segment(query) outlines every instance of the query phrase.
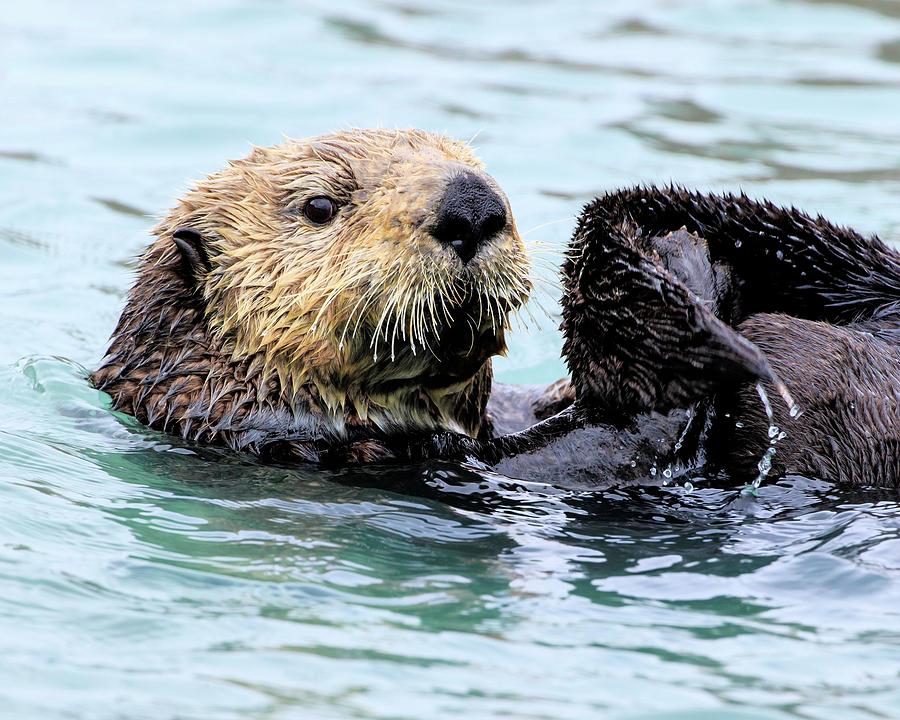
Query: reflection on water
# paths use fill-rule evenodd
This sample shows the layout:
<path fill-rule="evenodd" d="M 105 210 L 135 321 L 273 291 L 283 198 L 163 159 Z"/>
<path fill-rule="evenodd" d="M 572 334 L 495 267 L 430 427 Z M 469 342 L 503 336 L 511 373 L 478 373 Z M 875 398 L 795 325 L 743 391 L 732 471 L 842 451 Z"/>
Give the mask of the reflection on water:
<path fill-rule="evenodd" d="M 703 189 L 738 190 L 801 206 L 892 240 L 897 217 L 900 13 L 894 1 L 562 3 L 202 1 L 137 5 L 43 1 L 8 7 L 0 19 L 0 78 L 6 111 L 0 118 L 0 505 L 0 695 L 11 718 L 250 718 L 345 717 L 690 718 L 895 717 L 900 706 L 900 509 L 895 495 L 839 488 L 801 478 L 762 483 L 756 498 L 732 489 L 672 486 L 588 494 L 441 465 L 348 473 L 266 467 L 228 453 L 185 446 L 108 412 L 106 399 L 83 381 L 104 347 L 150 223 L 188 183 L 257 145 L 349 125 L 420 126 L 470 138 L 510 196 L 519 226 L 553 265 L 582 203 L 601 191 L 627 183 L 677 181 Z M 535 310 L 497 370 L 504 381 L 548 382 L 562 373 L 555 319 Z M 550 275 L 540 305 L 554 308 Z"/>

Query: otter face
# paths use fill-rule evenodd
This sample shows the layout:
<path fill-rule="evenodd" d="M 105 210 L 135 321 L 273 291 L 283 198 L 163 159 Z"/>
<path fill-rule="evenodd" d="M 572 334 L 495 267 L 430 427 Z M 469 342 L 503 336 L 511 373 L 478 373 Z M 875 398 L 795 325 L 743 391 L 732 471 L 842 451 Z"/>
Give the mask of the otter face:
<path fill-rule="evenodd" d="M 371 130 L 342 132 L 254 150 L 249 157 L 200 182 L 156 229 L 159 243 L 168 243 L 205 261 L 194 273 L 212 335 L 232 339 L 234 356 L 261 355 L 288 392 L 312 383 L 331 410 L 367 414 L 371 405 L 387 407 L 405 393 L 438 395 L 463 390 L 484 367 L 490 356 L 505 350 L 504 332 L 511 312 L 523 303 L 530 292 L 530 265 L 504 193 L 465 144 L 420 131 Z M 185 237 L 202 238 L 202 247 L 185 249 Z"/>

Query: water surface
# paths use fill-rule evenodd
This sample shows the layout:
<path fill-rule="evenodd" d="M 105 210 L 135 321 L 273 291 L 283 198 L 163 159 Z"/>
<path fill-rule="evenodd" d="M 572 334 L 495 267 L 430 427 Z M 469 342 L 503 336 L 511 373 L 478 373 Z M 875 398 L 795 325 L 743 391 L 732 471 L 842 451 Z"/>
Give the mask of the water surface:
<path fill-rule="evenodd" d="M 598 494 L 578 493 L 443 466 L 350 475 L 261 467 L 248 458 L 188 448 L 112 413 L 83 377 L 101 356 L 150 225 L 190 183 L 258 144 L 350 126 L 418 126 L 471 139 L 510 197 L 520 226 L 552 265 L 582 204 L 596 194 L 628 183 L 677 181 L 699 189 L 738 190 L 796 205 L 894 241 L 900 216 L 900 5 L 890 0 L 833 1 L 445 2 L 71 2 L 10 2 L 0 17 L 0 601 L 0 715 L 19 719 L 444 718 L 609 718 L 652 720 L 900 717 L 900 510 L 896 496 L 795 478 L 763 485 L 756 499 L 738 493 L 749 478 L 735 478 L 733 489 L 665 487 Z M 503 381 L 544 382 L 563 374 L 552 291 L 545 291 L 496 368 Z"/>

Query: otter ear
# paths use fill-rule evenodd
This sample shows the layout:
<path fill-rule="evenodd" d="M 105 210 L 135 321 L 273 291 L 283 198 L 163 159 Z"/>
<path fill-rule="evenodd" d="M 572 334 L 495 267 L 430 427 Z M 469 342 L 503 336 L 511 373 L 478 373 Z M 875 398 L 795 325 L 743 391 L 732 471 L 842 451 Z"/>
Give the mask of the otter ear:
<path fill-rule="evenodd" d="M 209 257 L 202 235 L 194 229 L 189 227 L 182 227 L 175 230 L 172 236 L 174 243 L 179 250 L 181 261 L 180 270 L 184 279 L 191 287 L 195 287 L 211 268 Z"/>

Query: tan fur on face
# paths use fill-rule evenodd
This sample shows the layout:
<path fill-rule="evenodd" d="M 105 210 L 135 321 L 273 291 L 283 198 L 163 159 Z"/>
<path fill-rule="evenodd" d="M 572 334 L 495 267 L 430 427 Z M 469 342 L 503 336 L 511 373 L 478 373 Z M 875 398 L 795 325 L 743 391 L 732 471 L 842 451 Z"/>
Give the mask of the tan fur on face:
<path fill-rule="evenodd" d="M 259 355 L 288 396 L 311 384 L 338 425 L 350 417 L 385 425 L 433 427 L 437 425 L 474 434 L 478 429 L 458 424 L 445 397 L 465 391 L 475 374 L 436 388 L 429 380 L 442 361 L 441 334 L 462 315 L 474 354 L 480 333 L 495 335 L 501 351 L 509 313 L 525 300 L 530 289 L 528 261 L 507 204 L 508 227 L 465 266 L 453 251 L 437 242 L 428 231 L 448 181 L 465 170 L 480 175 L 505 201 L 505 197 L 467 145 L 421 131 L 355 130 L 253 150 L 249 157 L 200 182 L 155 230 L 160 242 L 170 242 L 173 231 L 186 225 L 199 231 L 210 245 L 212 268 L 202 283 L 207 319 L 213 337 L 231 338 L 235 359 Z M 321 194 L 335 199 L 340 206 L 334 221 L 317 227 L 301 214 L 306 201 Z M 442 416 L 439 422 L 424 417 L 419 409 L 424 392 Z"/>

